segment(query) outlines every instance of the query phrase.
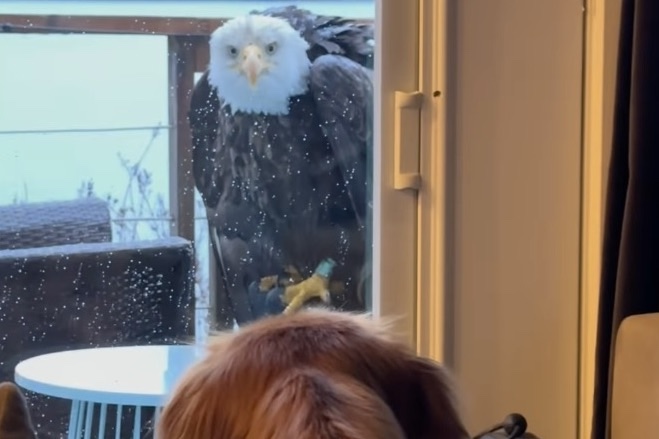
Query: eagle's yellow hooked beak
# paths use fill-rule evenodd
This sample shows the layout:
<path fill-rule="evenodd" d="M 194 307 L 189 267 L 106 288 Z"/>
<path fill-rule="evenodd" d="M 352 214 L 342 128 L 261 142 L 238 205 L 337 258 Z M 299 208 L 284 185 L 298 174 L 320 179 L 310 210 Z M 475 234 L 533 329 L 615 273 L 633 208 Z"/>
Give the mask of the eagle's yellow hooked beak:
<path fill-rule="evenodd" d="M 240 69 L 246 76 L 251 86 L 254 87 L 258 81 L 260 75 L 265 69 L 266 65 L 263 59 L 263 52 L 257 45 L 250 44 L 244 48 L 241 54 L 241 60 Z"/>

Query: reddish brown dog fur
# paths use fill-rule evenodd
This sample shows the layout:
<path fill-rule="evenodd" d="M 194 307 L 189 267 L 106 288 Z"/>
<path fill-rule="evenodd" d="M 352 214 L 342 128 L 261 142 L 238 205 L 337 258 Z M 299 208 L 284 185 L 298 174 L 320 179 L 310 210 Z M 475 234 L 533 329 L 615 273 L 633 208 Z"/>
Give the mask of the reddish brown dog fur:
<path fill-rule="evenodd" d="M 329 311 L 309 310 L 292 315 L 271 317 L 260 320 L 234 333 L 220 335 L 211 344 L 208 355 L 192 368 L 181 380 L 161 415 L 157 427 L 157 438 L 166 439 L 466 439 L 468 435 L 457 411 L 449 375 L 436 363 L 420 357 L 390 336 L 384 327 L 364 316 Z"/>
<path fill-rule="evenodd" d="M 2 382 L 0 385 L 0 439 L 33 439 L 36 437 L 35 432 L 25 398 L 19 388 L 14 384 L 10 382 Z"/>

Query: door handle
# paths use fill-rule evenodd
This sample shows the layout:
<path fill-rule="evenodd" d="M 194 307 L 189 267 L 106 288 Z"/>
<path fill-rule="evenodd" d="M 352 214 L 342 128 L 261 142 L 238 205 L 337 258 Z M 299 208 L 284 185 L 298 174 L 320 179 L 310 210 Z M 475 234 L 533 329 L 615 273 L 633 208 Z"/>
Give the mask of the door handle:
<path fill-rule="evenodd" d="M 420 91 L 409 92 L 395 91 L 394 100 L 395 105 L 394 124 L 394 189 L 399 190 L 411 189 L 416 191 L 420 189 L 422 181 L 420 173 L 420 112 L 423 101 L 423 95 Z"/>

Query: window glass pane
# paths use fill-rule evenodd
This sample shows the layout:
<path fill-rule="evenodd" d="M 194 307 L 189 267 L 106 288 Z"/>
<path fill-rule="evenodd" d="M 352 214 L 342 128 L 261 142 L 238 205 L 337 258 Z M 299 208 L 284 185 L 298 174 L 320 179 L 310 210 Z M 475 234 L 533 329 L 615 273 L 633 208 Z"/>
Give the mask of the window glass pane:
<path fill-rule="evenodd" d="M 115 346 L 170 345 L 204 340 L 212 329 L 234 329 L 268 315 L 292 312 L 311 306 L 327 306 L 342 310 L 367 311 L 371 310 L 371 183 L 373 176 L 373 1 L 297 1 L 298 12 L 337 16 L 321 31 L 315 28 L 324 18 L 295 19 L 285 1 L 91 2 L 11 2 L 0 3 L 0 53 L 15 61 L 0 68 L 0 381 L 12 380 L 17 363 L 46 353 Z M 72 406 L 69 397 L 28 388 L 29 402 L 42 437 L 60 437 L 68 430 Z M 274 7 L 254 25 L 267 31 L 254 37 L 236 17 Z M 122 436 L 130 437 L 135 411 L 124 411 Z M 147 403 L 139 421 L 147 428 L 154 412 Z M 288 27 L 273 34 L 266 29 L 282 19 Z"/>

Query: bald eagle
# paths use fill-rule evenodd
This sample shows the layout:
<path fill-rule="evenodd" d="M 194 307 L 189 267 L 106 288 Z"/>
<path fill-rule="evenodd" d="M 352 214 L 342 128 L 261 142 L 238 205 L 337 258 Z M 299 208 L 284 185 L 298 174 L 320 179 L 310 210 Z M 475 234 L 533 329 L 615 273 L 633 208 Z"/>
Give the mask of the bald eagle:
<path fill-rule="evenodd" d="M 372 70 L 374 31 L 372 24 L 333 16 L 321 16 L 293 6 L 272 8 L 230 19 L 211 34 L 209 66 L 195 86 L 191 98 L 189 119 L 192 135 L 194 180 L 206 208 L 211 245 L 218 270 L 216 305 L 217 324 L 221 327 L 232 327 L 234 319 L 239 324 L 286 309 L 286 286 L 312 276 L 321 265 L 330 279 L 323 283 L 327 288 L 316 296 L 340 309 L 363 310 L 363 287 L 366 270 L 366 228 L 368 191 L 367 164 L 371 146 L 371 117 L 373 93 Z M 266 288 L 267 279 L 275 279 Z"/>

